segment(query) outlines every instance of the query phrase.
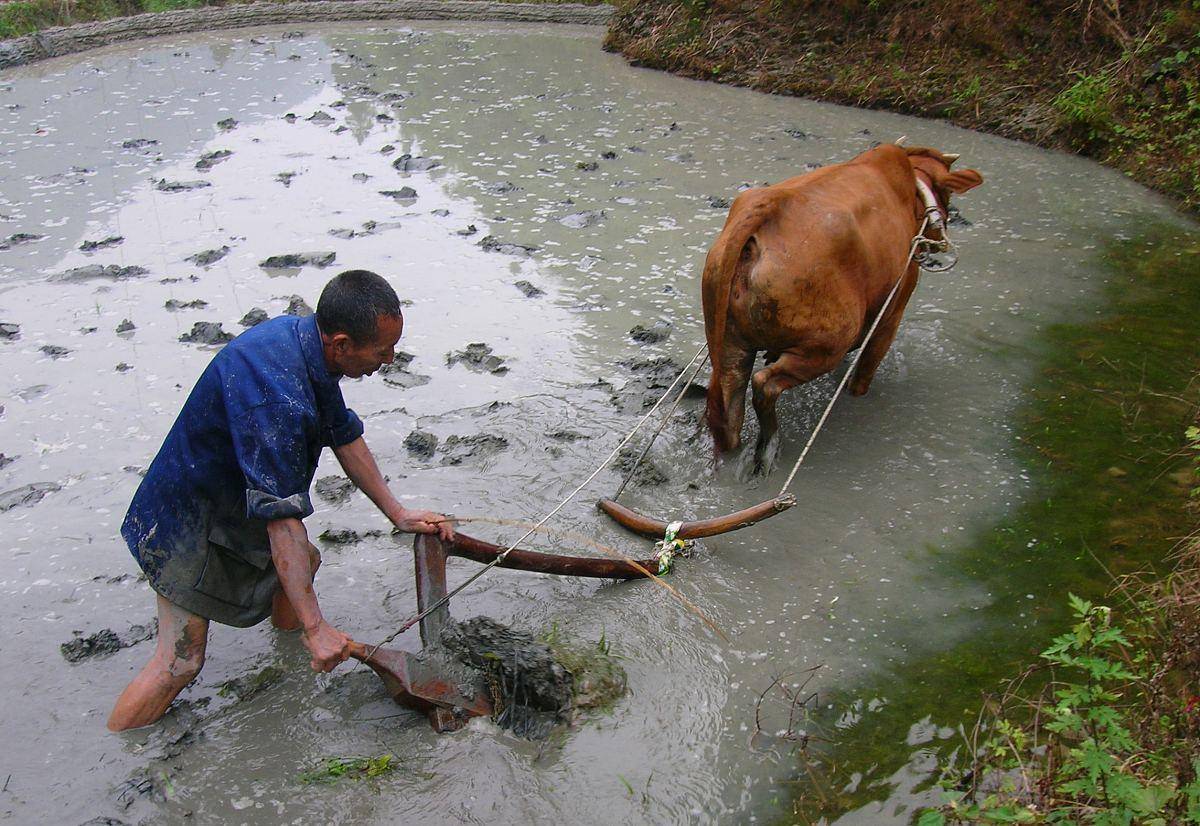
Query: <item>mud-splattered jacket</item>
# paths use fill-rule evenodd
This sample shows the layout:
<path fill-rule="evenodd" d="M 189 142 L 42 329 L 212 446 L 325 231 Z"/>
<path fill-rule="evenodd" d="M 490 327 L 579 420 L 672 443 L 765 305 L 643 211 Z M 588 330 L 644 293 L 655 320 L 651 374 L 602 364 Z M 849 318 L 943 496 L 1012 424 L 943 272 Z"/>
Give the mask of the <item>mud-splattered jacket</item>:
<path fill-rule="evenodd" d="M 347 445 L 363 434 L 362 420 L 345 406 L 336 375 L 327 369 L 315 316 L 301 318 L 286 316 L 269 320 L 240 335 L 212 360 L 195 385 L 136 493 L 122 525 L 122 535 L 153 586 L 167 598 L 208 617 L 212 599 L 261 614 L 253 580 L 256 572 L 273 572 L 266 526 L 269 520 L 290 517 L 304 518 L 313 512 L 309 491 L 322 447 Z M 220 582 L 204 584 L 214 577 L 211 545 L 222 551 Z M 235 615 L 209 617 L 233 624 L 249 624 L 255 617 Z"/>

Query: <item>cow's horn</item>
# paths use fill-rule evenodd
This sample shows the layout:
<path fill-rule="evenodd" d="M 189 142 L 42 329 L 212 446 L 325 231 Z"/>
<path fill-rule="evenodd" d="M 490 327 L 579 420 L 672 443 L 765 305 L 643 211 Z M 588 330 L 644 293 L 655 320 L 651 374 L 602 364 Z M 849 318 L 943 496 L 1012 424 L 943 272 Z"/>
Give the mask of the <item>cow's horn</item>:
<path fill-rule="evenodd" d="M 945 158 L 948 163 L 952 163 L 956 161 L 961 157 L 960 153 L 943 153 L 943 157 Z"/>
<path fill-rule="evenodd" d="M 894 143 L 899 146 L 904 144 L 903 143 L 907 140 L 907 136 L 905 135 L 896 139 Z"/>

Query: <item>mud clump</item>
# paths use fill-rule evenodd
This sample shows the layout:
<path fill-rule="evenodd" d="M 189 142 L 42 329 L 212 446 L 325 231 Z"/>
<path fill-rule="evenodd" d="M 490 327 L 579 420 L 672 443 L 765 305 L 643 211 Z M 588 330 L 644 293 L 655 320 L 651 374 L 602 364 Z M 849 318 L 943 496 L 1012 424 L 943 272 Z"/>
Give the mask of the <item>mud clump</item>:
<path fill-rule="evenodd" d="M 116 334 L 120 334 L 130 332 L 136 330 L 136 326 L 130 319 L 126 318 L 119 323 L 115 329 Z"/>
<path fill-rule="evenodd" d="M 610 401 L 618 407 L 648 408 L 653 406 L 682 371 L 683 367 L 668 357 L 622 360 L 619 365 L 633 374 L 619 392 L 611 392 Z M 708 388 L 692 380 L 688 386 L 684 398 L 691 399 L 704 398 Z"/>
<path fill-rule="evenodd" d="M 408 389 L 426 384 L 431 381 L 431 376 L 413 373 L 407 369 L 416 356 L 400 351 L 395 351 L 393 363 L 382 365 L 379 371 L 381 376 L 386 384 L 404 389 Z"/>
<path fill-rule="evenodd" d="M 63 358 L 71 353 L 71 349 L 57 345 L 44 345 L 39 348 L 39 351 L 53 359 Z"/>
<path fill-rule="evenodd" d="M 577 714 L 582 711 L 607 712 L 628 690 L 628 675 L 612 656 L 609 644 L 602 634 L 599 642 L 589 645 L 565 641 L 556 626 L 542 639 L 549 647 L 554 657 L 573 677 L 572 709 Z"/>
<path fill-rule="evenodd" d="M 628 690 L 627 676 L 613 656 L 604 638 L 594 645 L 575 644 L 564 639 L 556 626 L 541 638 L 506 626 L 481 615 L 462 623 L 451 622 L 442 631 L 441 642 L 448 653 L 483 673 L 493 704 L 495 722 L 520 736 L 532 739 L 545 739 L 558 725 L 571 722 L 583 711 L 608 711 Z"/>
<path fill-rule="evenodd" d="M 47 494 L 61 490 L 61 486 L 52 482 L 28 484 L 15 489 L 0 493 L 0 513 L 22 506 L 31 506 L 41 501 Z"/>
<path fill-rule="evenodd" d="M 4 340 L 8 341 L 15 340 L 20 338 L 20 325 L 9 322 L 0 322 L 0 340 Z"/>
<path fill-rule="evenodd" d="M 441 465 L 458 465 L 469 459 L 488 458 L 508 448 L 508 440 L 502 437 L 490 434 L 478 434 L 470 436 L 463 436 L 451 435 L 443 442 L 442 449 L 444 454 Z"/>
<path fill-rule="evenodd" d="M 476 372 L 487 372 L 496 375 L 502 375 L 508 372 L 508 367 L 504 365 L 504 358 L 494 355 L 491 347 L 484 343 L 479 342 L 469 344 L 462 350 L 447 355 L 446 362 L 449 368 L 459 363 Z"/>
<path fill-rule="evenodd" d="M 658 321 L 652 326 L 648 328 L 642 325 L 637 325 L 631 329 L 629 334 L 632 339 L 638 343 L 649 344 L 659 343 L 666 340 L 670 335 L 673 326 L 668 322 L 662 321 Z"/>
<path fill-rule="evenodd" d="M 125 240 L 123 236 L 110 236 L 103 239 L 94 241 L 85 241 L 81 243 L 79 249 L 84 252 L 91 252 L 121 244 Z"/>
<path fill-rule="evenodd" d="M 655 487 L 666 483 L 669 477 L 648 457 L 637 463 L 631 482 L 636 486 L 643 487 Z M 641 450 L 628 446 L 621 450 L 612 466 L 623 474 L 627 474 L 633 471 Z"/>
<path fill-rule="evenodd" d="M 533 739 L 544 739 L 557 724 L 569 722 L 574 685 L 572 675 L 554 657 L 550 647 L 530 634 L 515 630 L 486 617 L 477 617 L 461 623 L 451 623 L 443 631 L 441 637 L 443 645 L 461 659 L 484 673 L 492 696 L 495 722 L 520 736 Z"/>
<path fill-rule="evenodd" d="M 196 181 L 168 181 L 165 179 L 159 179 L 155 184 L 155 189 L 162 192 L 171 193 L 176 193 L 189 191 L 212 186 L 211 182 L 195 180 Z"/>
<path fill-rule="evenodd" d="M 558 219 L 559 223 L 569 228 L 580 229 L 588 228 L 597 225 L 606 219 L 607 215 L 606 211 L 602 210 L 588 210 L 570 214 Z"/>
<path fill-rule="evenodd" d="M 339 504 L 347 501 L 357 488 L 351 480 L 345 477 L 333 475 L 318 479 L 314 486 L 317 495 L 322 499 L 333 504 Z"/>
<path fill-rule="evenodd" d="M 16 456 L 6 456 L 4 453 L 0 452 L 0 469 L 2 469 L 16 460 Z"/>
<path fill-rule="evenodd" d="M 264 668 L 253 674 L 232 679 L 220 684 L 216 694 L 222 697 L 231 697 L 240 702 L 249 699 L 274 684 L 286 674 L 283 668 L 272 665 Z"/>
<path fill-rule="evenodd" d="M 117 651 L 156 637 L 158 632 L 158 620 L 154 619 L 147 623 L 132 625 L 124 635 L 119 635 L 110 629 L 103 629 L 85 638 L 81 632 L 76 632 L 73 639 L 60 645 L 60 652 L 68 662 L 75 663 L 98 656 L 111 654 Z"/>
<path fill-rule="evenodd" d="M 317 537 L 320 541 L 333 545 L 349 545 L 356 544 L 366 539 L 376 539 L 384 536 L 384 532 L 380 530 L 371 530 L 361 534 L 356 530 L 348 528 L 328 528 Z"/>
<path fill-rule="evenodd" d="M 528 257 L 538 250 L 537 246 L 501 241 L 494 236 L 488 235 L 479 242 L 479 246 L 486 252 L 495 252 L 522 257 Z"/>
<path fill-rule="evenodd" d="M 484 185 L 483 189 L 490 194 L 501 195 L 523 190 L 524 188 L 509 181 L 503 181 Z"/>
<path fill-rule="evenodd" d="M 205 250 L 185 258 L 185 260 L 200 266 L 207 267 L 225 257 L 231 251 L 228 246 L 223 245 L 221 248 Z"/>
<path fill-rule="evenodd" d="M 288 296 L 289 303 L 284 312 L 285 315 L 301 317 L 312 316 L 314 312 L 310 305 L 300 296 L 296 295 Z"/>
<path fill-rule="evenodd" d="M 189 301 L 182 301 L 175 299 L 168 299 L 163 306 L 169 311 L 175 311 L 191 309 L 201 309 L 208 306 L 208 302 L 202 299 L 196 299 Z"/>
<path fill-rule="evenodd" d="M 439 439 L 434 434 L 418 430 L 414 430 L 405 438 L 404 445 L 409 452 L 418 458 L 429 459 L 433 457 Z"/>
<path fill-rule="evenodd" d="M 290 253 L 268 257 L 258 265 L 263 269 L 293 269 L 308 266 L 323 268 L 332 264 L 336 257 L 336 253 L 331 251 L 319 251 L 315 252 Z"/>
<path fill-rule="evenodd" d="M 417 191 L 411 187 L 405 186 L 398 190 L 389 190 L 379 191 L 379 194 L 402 202 L 415 200 L 418 196 Z"/>
<path fill-rule="evenodd" d="M 206 171 L 211 169 L 216 165 L 232 156 L 232 151 L 223 149 L 206 153 L 196 162 L 195 169 L 202 171 Z"/>
<path fill-rule="evenodd" d="M 44 239 L 43 235 L 28 233 L 15 233 L 0 241 L 0 250 L 8 250 L 12 247 Z"/>
<path fill-rule="evenodd" d="M 195 322 L 191 331 L 180 336 L 179 341 L 185 343 L 194 343 L 211 345 L 224 344 L 234 339 L 234 335 L 223 330 L 221 322 L 211 322 L 201 321 Z"/>
<path fill-rule="evenodd" d="M 536 298 L 545 295 L 544 291 L 527 280 L 523 280 L 515 282 L 514 286 L 523 293 L 526 298 Z"/>
<path fill-rule="evenodd" d="M 403 154 L 394 160 L 392 163 L 393 168 L 400 172 L 414 172 L 427 171 L 441 166 L 440 162 L 426 157 L 420 156 L 415 157 L 409 154 Z"/>
<path fill-rule="evenodd" d="M 96 264 L 73 268 L 53 276 L 49 280 L 53 282 L 64 283 L 81 283 L 89 280 L 100 279 L 106 279 L 114 281 L 120 281 L 143 276 L 149 272 L 146 268 L 137 266 L 100 265 Z"/>
<path fill-rule="evenodd" d="M 269 316 L 263 309 L 255 307 L 248 311 L 238 323 L 242 326 L 247 328 L 252 327 L 269 320 Z"/>

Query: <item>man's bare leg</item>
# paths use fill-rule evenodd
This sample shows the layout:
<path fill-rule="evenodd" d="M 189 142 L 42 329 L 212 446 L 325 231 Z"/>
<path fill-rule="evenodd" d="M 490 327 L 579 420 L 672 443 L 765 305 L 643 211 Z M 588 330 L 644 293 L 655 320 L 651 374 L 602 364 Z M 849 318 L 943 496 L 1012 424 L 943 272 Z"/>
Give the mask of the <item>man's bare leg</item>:
<path fill-rule="evenodd" d="M 281 587 L 277 587 L 273 599 L 271 620 L 274 627 L 280 630 L 287 631 L 301 630 L 301 623 L 294 608 Z M 310 581 L 314 581 L 316 573 L 321 564 L 321 556 L 317 548 L 310 543 L 308 547 L 311 567 Z"/>
<path fill-rule="evenodd" d="M 203 666 L 209 621 L 169 601 L 161 595 L 156 595 L 159 621 L 157 648 L 151 660 L 125 689 L 119 697 L 107 723 L 109 730 L 116 732 L 148 725 L 160 719 L 172 701 L 199 673 Z"/>

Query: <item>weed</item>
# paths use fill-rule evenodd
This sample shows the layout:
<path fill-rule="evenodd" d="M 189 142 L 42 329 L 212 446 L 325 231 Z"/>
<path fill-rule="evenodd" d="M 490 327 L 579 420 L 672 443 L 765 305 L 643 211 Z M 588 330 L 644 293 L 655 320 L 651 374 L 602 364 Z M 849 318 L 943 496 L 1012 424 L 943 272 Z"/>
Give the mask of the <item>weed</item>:
<path fill-rule="evenodd" d="M 348 756 L 331 757 L 309 770 L 303 772 L 298 776 L 301 782 L 307 784 L 332 784 L 344 779 L 360 780 L 377 778 L 393 771 L 397 768 L 397 761 L 394 754 L 387 753 L 374 757 Z"/>
<path fill-rule="evenodd" d="M 1086 822 L 1099 824 L 1166 823 L 1171 816 L 1194 823 L 1200 821 L 1200 782 L 1195 777 L 1195 763 L 1187 778 L 1176 774 L 1177 755 L 1151 738 L 1139 738 L 1151 667 L 1156 664 L 1146 642 L 1156 636 L 1153 604 L 1142 603 L 1129 622 L 1134 641 L 1114 622 L 1112 609 L 1071 595 L 1069 599 L 1076 621 L 1069 632 L 1058 637 L 1041 655 L 1059 679 L 1050 682 L 1049 694 L 1022 707 L 1010 700 L 987 727 L 982 743 L 977 746 L 965 790 L 958 780 L 943 780 L 944 808 L 924 812 L 918 826 L 937 826 L 946 822 Z"/>
<path fill-rule="evenodd" d="M 1067 126 L 1084 129 L 1089 139 L 1094 140 L 1111 133 L 1112 113 L 1111 103 L 1114 90 L 1114 80 L 1106 73 L 1079 75 L 1076 82 L 1058 94 L 1052 101 L 1052 105 Z"/>

